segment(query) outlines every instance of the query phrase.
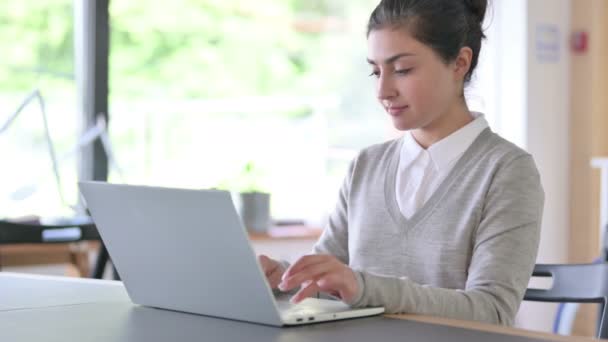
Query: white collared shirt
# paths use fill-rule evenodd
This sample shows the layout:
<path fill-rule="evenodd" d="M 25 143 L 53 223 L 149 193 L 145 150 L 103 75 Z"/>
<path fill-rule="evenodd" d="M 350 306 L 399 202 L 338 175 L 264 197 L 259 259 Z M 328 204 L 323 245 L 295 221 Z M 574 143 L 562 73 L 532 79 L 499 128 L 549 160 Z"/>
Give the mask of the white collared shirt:
<path fill-rule="evenodd" d="M 407 218 L 411 217 L 425 204 L 452 169 L 456 163 L 477 137 L 489 125 L 481 113 L 472 112 L 474 120 L 443 139 L 435 143 L 425 150 L 417 143 L 410 132 L 404 133 L 396 181 L 396 196 L 401 213 Z"/>

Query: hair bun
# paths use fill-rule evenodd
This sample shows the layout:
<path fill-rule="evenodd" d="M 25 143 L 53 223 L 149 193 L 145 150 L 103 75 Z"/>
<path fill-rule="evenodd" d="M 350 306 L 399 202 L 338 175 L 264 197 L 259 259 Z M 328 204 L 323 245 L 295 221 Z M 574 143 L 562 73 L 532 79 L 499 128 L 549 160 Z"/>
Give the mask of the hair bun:
<path fill-rule="evenodd" d="M 485 16 L 488 3 L 488 0 L 464 0 L 464 2 L 468 10 L 474 15 L 476 19 L 480 24 L 483 23 Z"/>

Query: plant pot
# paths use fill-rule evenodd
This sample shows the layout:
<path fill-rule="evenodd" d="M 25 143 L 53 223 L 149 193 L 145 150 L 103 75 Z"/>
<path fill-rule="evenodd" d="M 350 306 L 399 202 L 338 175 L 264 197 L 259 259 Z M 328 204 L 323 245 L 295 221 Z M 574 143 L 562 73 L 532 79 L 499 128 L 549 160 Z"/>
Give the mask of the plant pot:
<path fill-rule="evenodd" d="M 270 208 L 270 193 L 254 192 L 249 192 L 247 193 L 240 193 L 240 208 L 239 212 L 244 225 L 247 229 L 253 232 L 263 233 L 267 232 L 271 225 Z"/>

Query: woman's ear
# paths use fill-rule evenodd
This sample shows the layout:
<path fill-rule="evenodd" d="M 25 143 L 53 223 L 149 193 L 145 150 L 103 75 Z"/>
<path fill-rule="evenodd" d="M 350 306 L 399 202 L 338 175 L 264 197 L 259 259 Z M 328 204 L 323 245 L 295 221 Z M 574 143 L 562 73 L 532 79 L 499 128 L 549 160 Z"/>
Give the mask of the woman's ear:
<path fill-rule="evenodd" d="M 454 63 L 454 69 L 455 75 L 459 80 L 463 80 L 471 67 L 471 63 L 473 54 L 472 49 L 468 47 L 462 47 L 459 52 Z"/>

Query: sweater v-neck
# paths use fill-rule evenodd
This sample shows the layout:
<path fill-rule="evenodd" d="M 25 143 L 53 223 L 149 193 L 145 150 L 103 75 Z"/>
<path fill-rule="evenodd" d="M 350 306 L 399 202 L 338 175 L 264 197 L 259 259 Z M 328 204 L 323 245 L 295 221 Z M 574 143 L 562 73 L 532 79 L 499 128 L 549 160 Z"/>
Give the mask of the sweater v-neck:
<path fill-rule="evenodd" d="M 488 139 L 492 133 L 489 127 L 482 131 L 457 162 L 452 169 L 430 197 L 411 217 L 407 218 L 402 214 L 397 201 L 397 195 L 395 190 L 395 186 L 399 163 L 402 140 L 399 142 L 399 146 L 395 149 L 391 158 L 385 179 L 384 190 L 387 207 L 391 217 L 399 226 L 409 230 L 413 229 L 421 223 L 433 210 L 439 202 L 449 190 L 454 182 L 458 177 L 466 168 L 469 163 Z"/>

